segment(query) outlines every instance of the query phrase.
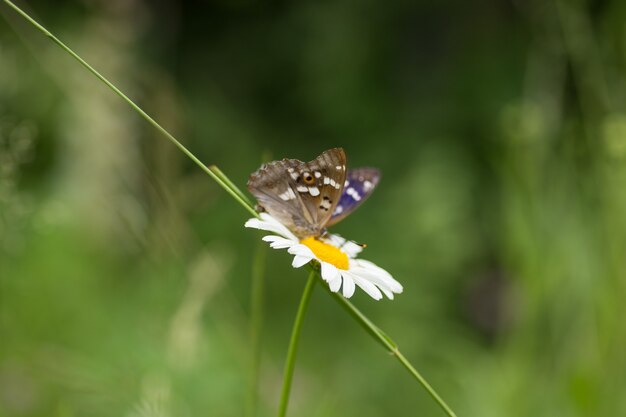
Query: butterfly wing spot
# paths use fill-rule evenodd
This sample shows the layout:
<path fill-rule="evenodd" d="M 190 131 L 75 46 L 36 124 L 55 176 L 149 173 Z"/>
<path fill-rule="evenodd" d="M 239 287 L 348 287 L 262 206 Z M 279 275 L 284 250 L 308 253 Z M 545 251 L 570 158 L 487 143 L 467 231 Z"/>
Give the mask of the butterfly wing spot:
<path fill-rule="evenodd" d="M 338 205 L 335 209 L 334 215 L 335 214 L 341 214 L 343 211 L 343 207 L 340 205 Z"/>
<path fill-rule="evenodd" d="M 316 197 L 320 195 L 320 191 L 318 187 L 309 187 L 302 185 L 298 185 L 296 188 L 297 191 L 301 193 L 307 193 L 314 197 Z"/>
<path fill-rule="evenodd" d="M 319 207 L 321 209 L 325 211 L 329 211 L 332 206 L 332 201 L 328 196 L 324 196 Z"/>
<path fill-rule="evenodd" d="M 311 196 L 315 197 L 319 195 L 320 194 L 320 190 L 316 187 L 309 187 L 308 190 L 311 195 Z"/>
<path fill-rule="evenodd" d="M 373 183 L 370 181 L 367 180 L 363 182 L 363 186 L 364 190 L 365 191 L 367 192 L 373 188 Z"/>
<path fill-rule="evenodd" d="M 337 182 L 333 179 L 329 177 L 324 177 L 323 184 L 326 185 L 330 185 L 336 189 L 339 189 L 340 187 L 339 183 Z"/>
<path fill-rule="evenodd" d="M 322 176 L 321 172 L 317 171 L 315 171 L 314 174 L 315 178 L 320 178 Z"/>
<path fill-rule="evenodd" d="M 354 188 L 350 187 L 346 190 L 347 195 L 351 196 L 357 202 L 361 200 L 361 196 L 360 195 Z"/>
<path fill-rule="evenodd" d="M 297 181 L 299 178 L 299 174 L 296 172 L 295 172 L 294 168 L 288 168 L 288 172 L 291 177 L 294 181 Z"/>
<path fill-rule="evenodd" d="M 347 188 L 349 185 L 350 183 L 347 179 L 344 184 L 344 188 Z"/>
<path fill-rule="evenodd" d="M 303 182 L 308 185 L 311 185 L 315 183 L 315 178 L 309 172 L 305 172 L 302 176 Z"/>
<path fill-rule="evenodd" d="M 296 196 L 292 189 L 290 188 L 288 188 L 284 193 L 280 194 L 279 195 L 280 198 L 285 201 L 286 201 L 297 198 L 296 197 Z"/>

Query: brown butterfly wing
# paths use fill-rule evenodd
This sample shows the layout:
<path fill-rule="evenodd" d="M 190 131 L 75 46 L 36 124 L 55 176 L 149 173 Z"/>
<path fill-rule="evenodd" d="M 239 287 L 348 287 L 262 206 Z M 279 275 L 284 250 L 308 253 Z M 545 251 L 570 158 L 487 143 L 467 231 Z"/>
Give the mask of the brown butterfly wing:
<path fill-rule="evenodd" d="M 264 164 L 261 168 L 252 174 L 248 182 L 248 189 L 256 198 L 260 207 L 285 225 L 299 237 L 316 236 L 321 234 L 329 221 L 341 195 L 346 176 L 346 159 L 345 152 L 340 148 L 335 148 L 324 152 L 313 160 L 307 163 L 292 159 L 285 159 Z"/>

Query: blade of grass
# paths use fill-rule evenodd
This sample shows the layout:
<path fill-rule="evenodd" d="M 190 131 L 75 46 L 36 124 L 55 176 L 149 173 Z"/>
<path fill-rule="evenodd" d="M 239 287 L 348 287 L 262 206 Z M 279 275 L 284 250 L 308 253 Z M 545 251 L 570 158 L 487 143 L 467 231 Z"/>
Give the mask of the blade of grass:
<path fill-rule="evenodd" d="M 249 417 L 253 417 L 257 414 L 258 398 L 259 375 L 261 360 L 261 338 L 264 318 L 263 311 L 266 262 L 267 247 L 264 242 L 259 241 L 256 250 L 252 273 L 251 294 L 250 334 L 251 352 L 250 375 L 246 414 Z"/>
<path fill-rule="evenodd" d="M 226 184 L 239 195 L 240 198 L 244 201 L 250 206 L 253 207 L 253 203 L 249 199 L 230 179 L 222 172 L 220 168 L 215 165 L 212 165 L 208 168 L 216 175 Z"/>
<path fill-rule="evenodd" d="M 257 414 L 260 376 L 262 330 L 264 326 L 264 316 L 263 312 L 264 302 L 265 281 L 267 246 L 260 240 L 256 250 L 252 272 L 250 307 L 250 328 L 251 354 L 249 390 L 248 395 L 248 400 L 246 412 L 248 417 L 253 417 Z M 216 166 L 211 166 L 210 168 L 228 184 L 238 191 L 242 197 L 252 205 L 248 199 L 229 178 Z M 270 161 L 270 156 L 268 152 L 262 153 L 262 162 Z"/>
<path fill-rule="evenodd" d="M 317 281 L 317 272 L 311 271 L 304 290 L 301 299 L 292 331 L 285 366 L 281 396 L 278 413 L 278 417 L 284 417 L 286 414 L 290 393 L 297 350 L 303 321 L 312 293 L 312 291 Z"/>
<path fill-rule="evenodd" d="M 379 328 L 374 324 L 359 310 L 348 300 L 338 293 L 331 292 L 329 286 L 324 283 L 323 287 L 365 330 L 378 342 L 390 352 L 424 388 L 435 402 L 439 405 L 446 414 L 451 417 L 456 417 L 456 415 L 443 399 L 437 393 L 432 387 L 400 351 L 397 344 Z"/>

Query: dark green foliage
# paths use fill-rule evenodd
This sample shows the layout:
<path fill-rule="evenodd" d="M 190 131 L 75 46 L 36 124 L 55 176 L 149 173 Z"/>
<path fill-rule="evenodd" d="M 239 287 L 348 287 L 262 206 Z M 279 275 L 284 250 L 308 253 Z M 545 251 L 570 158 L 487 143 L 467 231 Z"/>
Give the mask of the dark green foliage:
<path fill-rule="evenodd" d="M 605 416 L 626 414 L 626 329 L 622 319 L 626 282 L 626 69 L 625 2 L 617 0 L 589 3 L 582 1 L 264 2 L 249 0 L 205 2 L 137 1 L 37 2 L 28 3 L 40 21 L 125 91 L 207 164 L 216 164 L 242 188 L 265 154 L 309 160 L 327 148 L 344 146 L 351 165 L 377 165 L 384 173 L 379 188 L 363 207 L 335 228 L 346 237 L 369 244 L 363 256 L 388 269 L 406 288 L 396 300 L 375 302 L 359 291 L 352 301 L 382 327 L 460 416 Z M 0 26 L 0 416 L 240 416 L 244 412 L 250 360 L 248 318 L 251 270 L 259 233 L 242 228 L 248 214 L 189 160 L 74 62 L 2 4 Z M 306 417 L 440 415 L 435 403 L 324 291 L 315 291 L 304 326 L 289 415 Z M 259 416 L 274 416 L 290 329 L 307 273 L 291 269 L 286 253 L 271 251 L 268 258 Z"/>

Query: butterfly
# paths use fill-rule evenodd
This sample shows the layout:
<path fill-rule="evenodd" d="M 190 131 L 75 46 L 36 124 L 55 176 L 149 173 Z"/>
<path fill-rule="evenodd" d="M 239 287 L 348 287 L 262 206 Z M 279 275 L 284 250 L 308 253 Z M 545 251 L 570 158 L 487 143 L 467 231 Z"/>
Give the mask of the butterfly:
<path fill-rule="evenodd" d="M 356 209 L 370 196 L 380 179 L 380 171 L 374 168 L 359 168 L 348 171 L 345 151 L 341 148 L 334 148 L 324 152 L 312 161 L 306 163 L 295 159 L 285 159 L 264 164 L 255 172 L 251 174 L 248 183 L 248 189 L 257 199 L 259 210 L 267 212 L 287 227 L 299 238 L 323 235 L 328 227 L 342 220 Z"/>

